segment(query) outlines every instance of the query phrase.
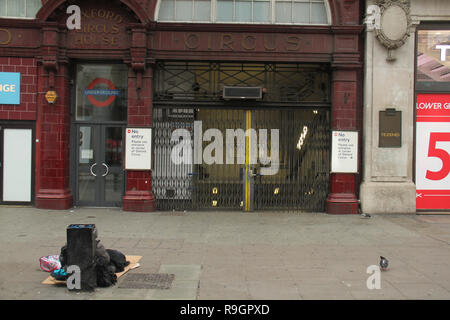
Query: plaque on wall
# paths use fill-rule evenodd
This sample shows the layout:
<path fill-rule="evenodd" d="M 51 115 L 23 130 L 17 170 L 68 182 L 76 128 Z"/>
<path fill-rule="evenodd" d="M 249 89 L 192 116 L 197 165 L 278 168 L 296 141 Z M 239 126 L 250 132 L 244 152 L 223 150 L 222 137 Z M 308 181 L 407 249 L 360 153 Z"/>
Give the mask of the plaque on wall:
<path fill-rule="evenodd" d="M 384 111 L 379 111 L 379 148 L 401 148 L 401 130 L 402 132 L 401 123 L 401 111 L 397 111 L 394 109 L 387 109 Z"/>

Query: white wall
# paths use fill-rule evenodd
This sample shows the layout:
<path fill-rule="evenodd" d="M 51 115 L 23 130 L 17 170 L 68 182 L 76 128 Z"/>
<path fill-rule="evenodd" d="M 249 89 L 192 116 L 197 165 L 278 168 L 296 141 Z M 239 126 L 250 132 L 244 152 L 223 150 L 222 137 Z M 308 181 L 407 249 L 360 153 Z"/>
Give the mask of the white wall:
<path fill-rule="evenodd" d="M 4 136 L 3 153 L 4 157 L 3 166 L 3 201 L 8 202 L 31 202 L 32 174 L 32 129 L 4 129 Z"/>

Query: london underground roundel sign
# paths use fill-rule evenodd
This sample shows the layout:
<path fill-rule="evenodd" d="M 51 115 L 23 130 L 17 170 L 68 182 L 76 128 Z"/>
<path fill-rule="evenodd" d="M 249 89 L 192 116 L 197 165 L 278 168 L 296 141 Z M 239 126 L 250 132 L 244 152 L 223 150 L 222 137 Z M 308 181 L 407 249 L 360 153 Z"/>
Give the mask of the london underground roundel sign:
<path fill-rule="evenodd" d="M 120 90 L 117 89 L 112 81 L 108 79 L 102 78 L 96 78 L 91 82 L 87 88 L 83 93 L 87 96 L 88 100 L 96 107 L 106 107 L 112 104 L 115 100 L 120 94 Z M 106 85 L 108 89 L 96 89 L 96 87 L 101 84 Z M 105 96 L 108 98 L 105 100 L 100 100 L 96 97 Z"/>

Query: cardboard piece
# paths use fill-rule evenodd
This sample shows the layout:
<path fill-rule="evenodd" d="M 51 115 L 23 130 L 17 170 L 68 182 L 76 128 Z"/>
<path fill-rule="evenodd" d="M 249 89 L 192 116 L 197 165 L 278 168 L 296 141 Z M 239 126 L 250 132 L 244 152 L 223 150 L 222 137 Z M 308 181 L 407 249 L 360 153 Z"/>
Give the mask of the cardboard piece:
<path fill-rule="evenodd" d="M 126 260 L 130 262 L 130 264 L 126 267 L 125 267 L 124 271 L 120 272 L 121 273 L 116 273 L 116 275 L 118 279 L 127 272 L 132 269 L 134 269 L 140 266 L 139 262 L 142 257 L 143 256 L 131 256 L 133 255 L 127 256 L 126 254 Z M 51 285 L 66 285 L 66 281 L 60 281 L 56 280 L 51 276 L 50 276 L 42 282 L 42 284 Z"/>

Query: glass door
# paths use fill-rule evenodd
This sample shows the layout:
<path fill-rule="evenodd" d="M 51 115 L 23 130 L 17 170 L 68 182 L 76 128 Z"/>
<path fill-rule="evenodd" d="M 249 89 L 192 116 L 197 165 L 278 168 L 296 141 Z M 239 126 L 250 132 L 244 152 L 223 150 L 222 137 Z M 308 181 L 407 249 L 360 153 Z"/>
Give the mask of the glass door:
<path fill-rule="evenodd" d="M 81 63 L 74 66 L 75 78 L 72 94 L 73 102 L 72 135 L 72 152 L 74 161 L 71 172 L 72 186 L 76 204 L 82 206 L 102 206 L 106 207 L 121 206 L 124 189 L 123 160 L 123 135 L 127 120 L 128 82 L 128 69 L 126 65 L 120 64 L 107 64 Z"/>
<path fill-rule="evenodd" d="M 76 201 L 77 205 L 98 206 L 120 206 L 121 204 L 124 186 L 123 171 L 123 127 L 110 125 L 89 125 L 79 124 L 77 130 L 79 141 L 77 159 L 77 184 Z"/>

